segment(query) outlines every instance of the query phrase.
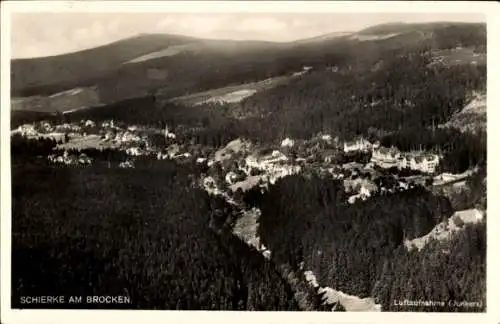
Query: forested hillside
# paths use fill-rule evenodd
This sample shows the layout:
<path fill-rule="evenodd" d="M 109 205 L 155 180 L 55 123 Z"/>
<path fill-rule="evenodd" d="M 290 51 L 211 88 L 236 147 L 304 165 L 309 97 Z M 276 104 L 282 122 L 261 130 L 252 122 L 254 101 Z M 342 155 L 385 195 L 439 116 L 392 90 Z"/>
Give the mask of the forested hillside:
<path fill-rule="evenodd" d="M 486 310 L 486 224 L 474 224 L 468 226 L 449 241 L 445 242 L 435 241 L 419 252 L 415 251 L 409 252 L 400 246 L 396 252 L 393 258 L 383 263 L 381 275 L 373 288 L 372 293 L 387 311 L 400 311 L 404 310 L 419 311 L 475 312 Z M 447 301 L 444 306 L 412 306 L 410 307 L 396 304 L 405 300 Z M 466 306 L 463 302 L 472 304 Z M 429 283 L 434 283 L 431 288 Z"/>
<path fill-rule="evenodd" d="M 123 295 L 131 298 L 131 304 L 110 305 L 119 308 L 207 310 L 298 310 L 292 292 L 271 263 L 232 235 L 218 234 L 208 225 L 223 224 L 231 214 L 229 208 L 209 199 L 206 193 L 192 188 L 187 172 L 173 163 L 165 163 L 154 166 L 149 165 L 141 169 L 59 168 L 13 167 L 12 279 L 13 291 L 12 297 L 13 307 L 29 307 L 19 304 L 19 296 L 63 295 L 72 296 Z M 90 308 L 110 306 L 84 304 L 77 305 L 51 305 L 60 308 L 75 307 Z"/>
<path fill-rule="evenodd" d="M 364 202 L 347 205 L 341 203 L 343 198 L 342 185 L 332 180 L 313 177 L 308 179 L 301 176 L 290 176 L 279 181 L 262 195 L 257 191 L 247 192 L 246 201 L 259 207 L 262 211 L 258 231 L 263 243 L 273 251 L 273 257 L 297 268 L 301 262 L 315 273 L 320 284 L 333 287 L 338 290 L 361 297 L 371 296 L 383 304 L 384 310 L 397 310 L 394 301 L 407 299 L 484 301 L 485 261 L 485 228 L 474 224 L 447 245 L 449 253 L 442 253 L 439 241 L 420 252 L 406 252 L 402 244 L 405 240 L 421 236 L 430 231 L 435 225 L 451 216 L 453 210 L 448 200 L 418 187 L 412 190 L 387 196 L 376 196 Z M 451 311 L 460 308 L 448 306 L 434 309 L 440 311 Z M 433 277 L 438 271 L 440 280 Z M 400 306 L 399 310 L 409 310 Z"/>
<path fill-rule="evenodd" d="M 320 131 L 328 131 L 343 138 L 362 133 L 366 134 L 380 130 L 391 131 L 409 127 L 427 128 L 447 120 L 453 113 L 458 111 L 466 104 L 465 100 L 471 90 L 485 87 L 486 73 L 485 67 L 467 66 L 458 66 L 450 68 L 427 68 L 430 59 L 423 53 L 408 54 L 402 57 L 395 54 L 385 57 L 377 71 L 367 70 L 361 73 L 337 73 L 326 71 L 319 71 L 287 85 L 256 94 L 242 102 L 241 109 L 250 114 L 265 115 L 258 131 L 261 136 L 271 138 L 288 134 L 294 137 L 304 138 Z"/>

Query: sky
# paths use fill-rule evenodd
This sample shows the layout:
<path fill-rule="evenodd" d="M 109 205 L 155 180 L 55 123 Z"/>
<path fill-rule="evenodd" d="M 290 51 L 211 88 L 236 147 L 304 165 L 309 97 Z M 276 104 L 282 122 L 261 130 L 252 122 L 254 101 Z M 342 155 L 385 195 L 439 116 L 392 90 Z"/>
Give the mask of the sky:
<path fill-rule="evenodd" d="M 477 14 L 453 13 L 449 14 L 421 14 L 378 13 L 374 14 L 362 13 L 184 13 L 88 13 L 62 12 L 40 13 L 13 13 L 11 17 L 11 58 L 26 58 L 56 55 L 91 48 L 143 33 L 166 33 L 215 39 L 260 40 L 283 42 L 312 37 L 334 32 L 355 31 L 377 24 L 395 22 L 413 22 L 456 21 L 473 22 L 484 21 L 484 16 Z"/>

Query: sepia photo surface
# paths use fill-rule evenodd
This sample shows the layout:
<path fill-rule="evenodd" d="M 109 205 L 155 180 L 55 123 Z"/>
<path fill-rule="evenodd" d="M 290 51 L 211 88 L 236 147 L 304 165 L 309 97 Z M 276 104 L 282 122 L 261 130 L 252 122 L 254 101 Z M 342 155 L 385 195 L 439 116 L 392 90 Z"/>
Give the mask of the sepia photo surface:
<path fill-rule="evenodd" d="M 487 301 L 487 18 L 485 13 L 445 12 L 287 12 L 284 6 L 282 12 L 186 12 L 97 11 L 11 12 L 9 24 L 10 101 L 7 108 L 9 131 L 2 129 L 2 155 L 10 153 L 9 166 L 2 161 L 2 186 L 9 169 L 10 195 L 6 197 L 2 188 L 2 226 L 9 217 L 9 251 L 9 279 L 10 294 L 4 297 L 12 310 L 125 310 L 335 312 L 486 313 L 492 303 Z M 9 199 L 9 215 L 4 215 L 4 202 Z"/>

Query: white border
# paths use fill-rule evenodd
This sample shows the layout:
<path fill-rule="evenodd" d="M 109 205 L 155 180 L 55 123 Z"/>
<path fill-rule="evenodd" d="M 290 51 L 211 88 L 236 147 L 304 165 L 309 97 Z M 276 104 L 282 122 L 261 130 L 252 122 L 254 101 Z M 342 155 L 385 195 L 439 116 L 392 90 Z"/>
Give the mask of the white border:
<path fill-rule="evenodd" d="M 499 63 L 500 38 L 498 34 L 500 23 L 498 4 L 490 2 L 394 2 L 387 3 L 372 1 L 354 2 L 304 1 L 145 1 L 87 1 L 76 2 L 52 1 L 10 1 L 1 3 L 2 36 L 1 41 L 1 137 L 0 148 L 1 170 L 1 299 L 0 306 L 2 323 L 87 323 L 92 321 L 103 322 L 138 323 L 136 322 L 166 320 L 170 323 L 194 323 L 210 321 L 217 323 L 236 321 L 240 324 L 247 323 L 330 323 L 334 321 L 341 323 L 423 323 L 468 323 L 473 322 L 500 323 L 499 308 L 494 306 L 500 305 L 499 264 L 498 259 L 494 257 L 497 253 L 499 229 L 498 206 L 494 196 L 500 183 L 499 174 L 495 168 L 500 154 L 495 148 L 494 140 L 498 134 L 498 125 L 494 121 L 500 121 L 500 112 L 497 104 L 500 100 Z M 487 13 L 488 31 L 488 212 L 487 294 L 488 306 L 487 313 L 482 314 L 396 313 L 338 313 L 320 312 L 316 313 L 272 312 L 192 312 L 162 311 L 62 310 L 10 310 L 10 303 L 10 244 L 11 228 L 10 145 L 10 17 L 11 12 L 182 12 L 186 13 L 219 12 L 278 12 L 315 13 L 342 12 L 399 13 L 403 12 L 454 13 Z"/>

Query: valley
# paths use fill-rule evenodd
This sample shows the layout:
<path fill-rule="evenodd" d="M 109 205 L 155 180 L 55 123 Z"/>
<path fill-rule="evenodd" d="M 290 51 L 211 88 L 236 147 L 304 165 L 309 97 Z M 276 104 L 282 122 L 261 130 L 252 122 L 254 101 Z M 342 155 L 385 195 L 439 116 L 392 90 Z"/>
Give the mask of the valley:
<path fill-rule="evenodd" d="M 379 25 L 355 32 L 327 35 L 286 43 L 208 40 L 169 34 L 145 34 L 89 50 L 52 57 L 12 61 L 11 140 L 12 179 L 12 305 L 19 308 L 19 295 L 118 295 L 130 298 L 131 304 L 113 306 L 118 309 L 290 311 L 364 311 L 483 312 L 486 308 L 486 74 L 485 24 L 431 23 Z M 455 301 L 437 305 L 412 305 L 395 302 L 416 299 Z M 478 302 L 473 310 L 459 306 L 462 301 Z M 97 304 L 80 307 L 102 309 L 107 307 Z"/>

